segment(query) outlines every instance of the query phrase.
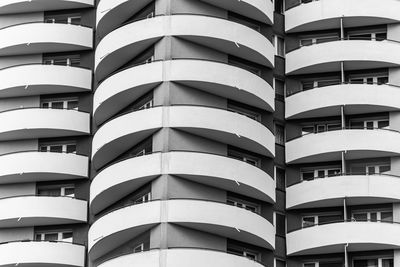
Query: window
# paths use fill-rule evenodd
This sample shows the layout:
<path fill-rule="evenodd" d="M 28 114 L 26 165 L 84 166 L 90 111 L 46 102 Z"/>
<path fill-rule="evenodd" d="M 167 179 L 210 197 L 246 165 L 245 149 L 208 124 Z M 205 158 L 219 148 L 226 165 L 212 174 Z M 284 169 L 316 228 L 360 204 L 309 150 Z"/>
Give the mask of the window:
<path fill-rule="evenodd" d="M 146 109 L 151 108 L 154 106 L 153 95 L 153 91 L 150 91 L 139 98 L 122 110 L 118 113 L 123 113 L 133 111 Z"/>
<path fill-rule="evenodd" d="M 360 211 L 352 212 L 351 219 L 354 221 L 368 221 L 377 222 L 377 221 L 392 222 L 393 220 L 393 215 L 392 211 L 388 210 L 384 211 Z"/>
<path fill-rule="evenodd" d="M 255 166 L 260 167 L 261 163 L 261 162 L 260 158 L 244 153 L 234 150 L 230 149 L 228 151 L 228 157 L 234 158 L 245 162 Z"/>
<path fill-rule="evenodd" d="M 71 231 L 54 231 L 52 232 L 39 232 L 35 233 L 35 240 L 38 241 L 57 241 L 68 242 L 72 243 L 73 241 L 73 232 Z"/>
<path fill-rule="evenodd" d="M 339 40 L 339 38 L 337 34 L 327 34 L 329 35 L 314 37 L 300 37 L 300 46 L 308 46 L 310 45 L 322 43 L 335 41 Z"/>
<path fill-rule="evenodd" d="M 41 103 L 41 107 L 43 108 L 62 109 L 69 109 L 78 110 L 78 99 L 76 98 L 72 98 L 68 99 L 60 99 L 46 100 L 42 100 Z"/>
<path fill-rule="evenodd" d="M 327 261 L 315 262 L 308 262 L 303 264 L 303 267 L 341 267 L 345 266 L 343 265 L 344 263 L 340 260 L 325 260 Z"/>
<path fill-rule="evenodd" d="M 281 145 L 285 145 L 285 130 L 284 126 L 277 124 L 275 124 L 275 143 Z"/>
<path fill-rule="evenodd" d="M 227 204 L 230 205 L 245 209 L 255 213 L 259 213 L 260 211 L 260 207 L 258 204 L 254 203 L 241 199 L 230 196 L 228 196 L 227 199 Z"/>
<path fill-rule="evenodd" d="M 147 202 L 151 200 L 151 194 L 150 192 L 146 192 L 139 196 L 136 196 L 133 201 L 135 205 L 136 204 L 139 204 Z"/>
<path fill-rule="evenodd" d="M 276 190 L 277 189 L 284 191 L 286 190 L 286 181 L 285 176 L 286 178 L 285 169 L 280 168 L 276 167 L 275 170 Z"/>
<path fill-rule="evenodd" d="M 331 167 L 327 168 L 322 168 L 312 169 L 308 168 L 302 169 L 300 171 L 302 180 L 304 180 L 308 181 L 313 180 L 316 178 L 322 178 L 336 176 L 341 174 L 341 168 L 339 167 Z"/>
<path fill-rule="evenodd" d="M 227 108 L 229 111 L 237 113 L 245 116 L 252 119 L 260 122 L 261 120 L 261 114 L 256 111 L 234 104 L 228 102 L 228 106 Z"/>
<path fill-rule="evenodd" d="M 285 42 L 284 38 L 279 36 L 275 36 L 275 40 L 276 54 L 278 56 L 285 57 Z"/>
<path fill-rule="evenodd" d="M 362 75 L 350 75 L 349 78 L 349 83 L 354 84 L 379 84 L 377 85 L 387 84 L 388 82 L 388 75 L 386 74 L 381 74 L 379 75 L 370 76 Z"/>
<path fill-rule="evenodd" d="M 43 64 L 48 65 L 54 65 L 73 66 L 79 66 L 80 64 L 80 56 L 79 54 L 77 55 L 44 55 L 43 58 Z"/>
<path fill-rule="evenodd" d="M 283 236 L 285 236 L 286 232 L 286 218 L 284 214 L 282 214 L 275 212 L 275 217 L 276 231 L 276 235 Z"/>
<path fill-rule="evenodd" d="M 231 56 L 229 56 L 228 60 L 228 64 L 234 66 L 244 69 L 255 74 L 259 76 L 261 76 L 262 72 L 261 73 L 261 68 L 255 65 L 254 63 L 240 59 L 236 58 L 234 58 Z"/>
<path fill-rule="evenodd" d="M 81 15 L 79 14 L 64 14 L 60 15 L 50 15 L 44 18 L 45 23 L 64 23 L 69 24 L 80 25 L 81 23 Z"/>
<path fill-rule="evenodd" d="M 275 259 L 275 264 L 276 262 L 275 266 L 278 267 L 286 267 L 286 262 L 283 260 Z"/>
<path fill-rule="evenodd" d="M 356 267 L 393 267 L 394 265 L 393 258 L 372 258 L 368 259 L 355 259 L 353 262 L 353 266 Z"/>
<path fill-rule="evenodd" d="M 228 12 L 228 20 L 244 25 L 255 30 L 259 32 L 261 32 L 261 26 L 259 22 L 255 20 L 253 20 L 249 18 L 232 12 Z"/>
<path fill-rule="evenodd" d="M 144 250 L 144 243 L 140 243 L 142 244 L 137 245 L 133 248 L 133 252 L 136 253 L 145 251 Z"/>
<path fill-rule="evenodd" d="M 75 186 L 73 185 L 50 185 L 48 186 L 39 186 L 37 190 L 37 195 L 42 196 L 58 196 L 75 197 Z"/>
<path fill-rule="evenodd" d="M 308 134 L 311 133 L 322 133 L 322 132 L 338 130 L 342 129 L 341 123 L 339 122 L 331 122 L 327 123 L 320 123 L 312 125 L 308 125 L 302 126 L 302 135 Z"/>
<path fill-rule="evenodd" d="M 67 142 L 63 144 L 57 143 L 43 143 L 39 145 L 39 151 L 42 152 L 52 152 L 63 153 L 61 152 L 68 153 L 76 153 L 76 143 L 74 142 Z"/>
<path fill-rule="evenodd" d="M 274 85 L 275 95 L 276 99 L 282 100 L 283 102 L 284 98 L 285 86 L 285 82 L 286 81 L 275 78 L 274 79 Z"/>
<path fill-rule="evenodd" d="M 228 244 L 227 252 L 231 254 L 232 254 L 245 257 L 252 260 L 256 260 L 256 261 L 260 259 L 260 253 L 254 250 L 248 249 L 244 247 L 235 246 L 231 246 Z"/>
<path fill-rule="evenodd" d="M 318 225 L 335 222 L 342 221 L 343 221 L 343 216 L 340 214 L 335 213 L 331 213 L 331 214 L 309 215 L 303 216 L 302 219 L 302 227 L 304 228 L 316 225 Z"/>
<path fill-rule="evenodd" d="M 274 7 L 275 12 L 280 14 L 284 14 L 284 0 L 275 0 Z"/>
<path fill-rule="evenodd" d="M 389 125 L 389 119 L 376 119 L 372 120 L 350 120 L 350 128 L 353 129 L 383 129 L 388 127 Z"/>

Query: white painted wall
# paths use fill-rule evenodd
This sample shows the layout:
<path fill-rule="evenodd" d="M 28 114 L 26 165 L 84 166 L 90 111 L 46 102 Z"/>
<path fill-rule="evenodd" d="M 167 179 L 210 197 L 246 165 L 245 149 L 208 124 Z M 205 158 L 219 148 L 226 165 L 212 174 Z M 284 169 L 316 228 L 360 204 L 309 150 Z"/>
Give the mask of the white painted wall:
<path fill-rule="evenodd" d="M 36 184 L 34 183 L 25 183 L 21 184 L 11 184 L 1 185 L 0 188 L 0 198 L 25 195 L 34 195 L 36 192 Z"/>

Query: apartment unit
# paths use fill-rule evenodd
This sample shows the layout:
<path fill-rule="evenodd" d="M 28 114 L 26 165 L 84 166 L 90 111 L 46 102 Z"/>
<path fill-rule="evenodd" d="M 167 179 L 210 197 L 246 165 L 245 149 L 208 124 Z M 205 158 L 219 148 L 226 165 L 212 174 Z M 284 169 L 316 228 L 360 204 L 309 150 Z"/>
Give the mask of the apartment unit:
<path fill-rule="evenodd" d="M 399 64 L 400 26 L 397 12 L 400 8 L 400 2 L 388 0 L 380 1 L 335 0 L 307 1 L 286 1 L 285 23 L 286 37 L 286 160 L 287 196 L 286 200 L 287 216 L 287 246 L 288 266 L 319 267 L 335 267 L 400 266 L 399 241 L 398 237 L 400 208 L 398 203 L 399 197 L 399 115 Z"/>

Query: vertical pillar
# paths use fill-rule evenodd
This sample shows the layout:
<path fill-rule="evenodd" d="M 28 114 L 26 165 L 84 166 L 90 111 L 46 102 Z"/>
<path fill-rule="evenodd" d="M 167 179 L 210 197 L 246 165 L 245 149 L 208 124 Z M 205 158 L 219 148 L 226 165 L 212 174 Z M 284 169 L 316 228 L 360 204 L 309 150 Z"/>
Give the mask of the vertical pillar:
<path fill-rule="evenodd" d="M 347 173 L 346 166 L 345 155 L 346 151 L 342 151 L 341 159 L 342 165 L 342 174 L 346 174 Z"/>
<path fill-rule="evenodd" d="M 346 128 L 345 113 L 345 109 L 344 111 L 345 106 L 343 104 L 341 107 L 341 125 L 342 129 L 345 129 Z"/>

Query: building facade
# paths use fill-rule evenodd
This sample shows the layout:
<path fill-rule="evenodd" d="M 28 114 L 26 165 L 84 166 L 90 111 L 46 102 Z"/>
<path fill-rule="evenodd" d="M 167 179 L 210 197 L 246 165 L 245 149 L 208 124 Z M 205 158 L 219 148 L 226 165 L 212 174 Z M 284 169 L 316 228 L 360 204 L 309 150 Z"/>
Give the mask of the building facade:
<path fill-rule="evenodd" d="M 400 147 L 397 140 L 400 123 L 398 94 L 400 57 L 396 53 L 400 43 L 400 3 L 396 0 L 274 0 L 1 0 L 0 6 L 0 212 L 0 266 L 35 265 L 94 267 L 130 266 L 331 267 L 400 267 L 399 204 Z"/>

